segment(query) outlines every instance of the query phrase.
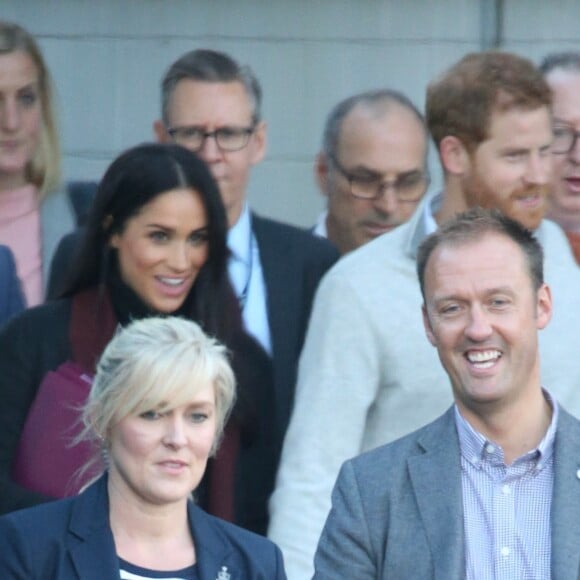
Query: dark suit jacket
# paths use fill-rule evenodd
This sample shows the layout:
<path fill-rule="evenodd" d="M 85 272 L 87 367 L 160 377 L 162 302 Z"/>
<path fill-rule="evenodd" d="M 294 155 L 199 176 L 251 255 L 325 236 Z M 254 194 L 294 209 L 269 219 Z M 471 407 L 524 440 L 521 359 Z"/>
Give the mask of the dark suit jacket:
<path fill-rule="evenodd" d="M 333 506 L 322 534 L 315 559 L 315 580 L 354 578 L 358 580 L 385 580 L 389 579 L 422 580 L 434 579 L 443 580 L 465 578 L 465 565 L 463 511 L 459 439 L 456 431 L 453 407 L 447 413 L 429 425 L 395 442 L 378 448 L 345 463 L 339 475 L 333 494 Z M 555 444 L 553 493 L 551 519 L 552 547 L 552 580 L 580 580 L 580 422 L 560 408 Z"/>
<path fill-rule="evenodd" d="M 106 475 L 77 497 L 58 501 L 0 517 L 0 578 L 14 580 L 101 580 L 119 578 L 119 566 L 110 525 Z M 196 551 L 199 576 L 203 580 L 215 580 L 224 568 L 232 580 L 282 580 L 286 579 L 280 550 L 269 540 L 208 515 L 190 502 L 188 506 L 189 521 Z"/>
<path fill-rule="evenodd" d="M 267 293 L 267 311 L 272 342 L 277 425 L 279 430 L 280 444 L 286 431 L 293 405 L 298 361 L 308 325 L 315 292 L 322 277 L 340 256 L 337 251 L 328 240 L 319 238 L 304 230 L 252 214 L 252 223 L 259 249 Z"/>
<path fill-rule="evenodd" d="M 13 316 L 21 311 L 25 308 L 25 303 L 19 279 L 16 274 L 14 259 L 10 248 L 0 245 L 0 328 Z"/>
<path fill-rule="evenodd" d="M 315 292 L 322 277 L 339 257 L 338 251 L 331 243 L 304 230 L 252 214 L 252 226 L 258 244 L 267 293 L 267 311 L 272 341 L 275 392 L 276 420 L 280 445 L 287 427 L 293 403 L 298 361 L 305 337 Z M 79 229 L 63 238 L 53 258 L 48 287 L 48 298 L 54 298 L 62 289 L 84 232 Z"/>

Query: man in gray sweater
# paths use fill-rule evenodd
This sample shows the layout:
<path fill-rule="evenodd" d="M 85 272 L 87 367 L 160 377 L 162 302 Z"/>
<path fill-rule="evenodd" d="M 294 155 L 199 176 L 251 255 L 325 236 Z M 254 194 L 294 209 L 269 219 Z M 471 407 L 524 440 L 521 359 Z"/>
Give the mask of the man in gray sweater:
<path fill-rule="evenodd" d="M 410 221 L 345 257 L 325 276 L 318 291 L 300 364 L 294 411 L 284 445 L 276 489 L 270 501 L 271 519 L 269 534 L 283 550 L 290 580 L 308 579 L 313 573 L 313 555 L 330 506 L 331 490 L 343 461 L 406 434 L 436 418 L 452 403 L 448 380 L 435 351 L 425 338 L 421 315 L 421 296 L 415 273 L 416 251 L 421 241 L 444 221 L 471 207 L 497 208 L 533 231 L 545 250 L 545 275 L 550 282 L 556 310 L 550 326 L 540 334 L 543 357 L 542 383 L 549 386 L 554 397 L 575 415 L 580 415 L 580 360 L 577 349 L 577 330 L 580 326 L 580 275 L 563 232 L 554 223 L 543 220 L 552 172 L 551 93 L 541 74 L 529 60 L 510 54 L 493 52 L 468 55 L 428 86 L 426 109 L 427 123 L 438 150 L 445 175 L 444 191 L 426 198 Z"/>

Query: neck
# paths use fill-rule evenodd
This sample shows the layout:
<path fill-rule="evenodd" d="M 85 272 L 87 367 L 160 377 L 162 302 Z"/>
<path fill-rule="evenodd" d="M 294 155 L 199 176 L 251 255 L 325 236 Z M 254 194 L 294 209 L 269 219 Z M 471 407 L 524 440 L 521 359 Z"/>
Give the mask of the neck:
<path fill-rule="evenodd" d="M 353 249 L 349 243 L 343 237 L 340 233 L 340 229 L 337 225 L 333 220 L 330 213 L 326 216 L 326 222 L 327 238 L 338 250 L 341 256 L 345 254 Z"/>
<path fill-rule="evenodd" d="M 181 534 L 188 529 L 187 512 L 187 498 L 177 502 L 162 506 L 149 503 L 136 497 L 110 475 L 108 483 L 108 488 L 110 511 L 110 520 L 113 533 L 116 539 L 118 533 L 124 536 L 146 540 L 158 540 L 162 538 L 171 538 Z"/>
<path fill-rule="evenodd" d="M 108 484 L 109 506 L 109 520 L 118 556 L 134 564 L 153 569 L 168 569 L 185 567 L 195 563 L 195 551 L 188 523 L 187 512 L 187 498 L 167 505 L 154 505 L 138 498 L 123 485 L 119 484 L 110 473 Z"/>
<path fill-rule="evenodd" d="M 552 206 L 548 212 L 547 217 L 557 223 L 564 231 L 571 233 L 580 233 L 580 214 L 573 212 L 566 212 L 565 210 L 561 210 Z"/>
<path fill-rule="evenodd" d="M 517 404 L 507 405 L 503 403 L 495 409 L 488 405 L 484 408 L 470 408 L 457 401 L 458 406 L 461 413 L 471 426 L 489 440 L 501 446 L 503 450 L 505 464 L 509 465 L 518 458 L 537 447 L 548 430 L 552 416 L 552 409 L 539 387 L 534 393 L 524 401 L 519 400 Z"/>
<path fill-rule="evenodd" d="M 244 204 L 237 205 L 230 207 L 232 208 L 227 209 L 228 229 L 230 229 L 236 225 L 240 218 L 244 208 Z"/>
<path fill-rule="evenodd" d="M 16 189 L 25 185 L 28 183 L 25 174 L 13 173 L 15 174 L 10 174 L 0 175 L 0 194 L 4 191 L 8 191 Z"/>
<path fill-rule="evenodd" d="M 441 205 L 439 211 L 433 216 L 438 226 L 439 225 L 452 218 L 459 213 L 469 209 L 465 201 L 465 197 L 458 178 L 453 176 L 447 175 L 445 179 L 445 186 L 443 192 Z"/>

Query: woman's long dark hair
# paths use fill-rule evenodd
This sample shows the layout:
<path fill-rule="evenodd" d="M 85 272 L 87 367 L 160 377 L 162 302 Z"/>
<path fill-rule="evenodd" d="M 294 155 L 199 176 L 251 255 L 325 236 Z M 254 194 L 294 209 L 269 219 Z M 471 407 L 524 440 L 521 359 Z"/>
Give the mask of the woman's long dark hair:
<path fill-rule="evenodd" d="M 128 220 L 159 195 L 176 188 L 192 188 L 199 194 L 207 215 L 208 239 L 208 256 L 185 303 L 192 310 L 184 313 L 199 323 L 206 332 L 227 343 L 233 332 L 241 327 L 241 319 L 234 294 L 228 279 L 227 268 L 228 249 L 226 244 L 227 222 L 225 211 L 216 183 L 205 163 L 193 153 L 180 146 L 171 144 L 144 144 L 125 151 L 110 165 L 100 184 L 88 218 L 87 229 L 77 258 L 62 296 L 71 296 L 89 287 L 98 287 L 102 293 L 105 289 L 111 265 L 112 248 L 108 245 L 112 235 L 122 232 Z"/>

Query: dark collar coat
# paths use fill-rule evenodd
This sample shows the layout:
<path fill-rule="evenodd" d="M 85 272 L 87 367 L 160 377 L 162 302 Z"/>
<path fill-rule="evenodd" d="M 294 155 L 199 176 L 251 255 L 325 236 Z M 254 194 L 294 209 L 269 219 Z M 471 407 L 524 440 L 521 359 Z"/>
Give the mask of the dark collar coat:
<path fill-rule="evenodd" d="M 119 566 L 108 516 L 109 511 L 106 476 L 103 476 L 79 496 L 12 513 L 0 518 L 0 578 L 15 580 L 98 580 L 119 578 Z M 188 515 L 196 550 L 198 573 L 201 580 L 215 580 L 223 577 L 229 580 L 282 580 L 286 579 L 280 550 L 269 540 L 211 516 L 189 502 Z"/>

